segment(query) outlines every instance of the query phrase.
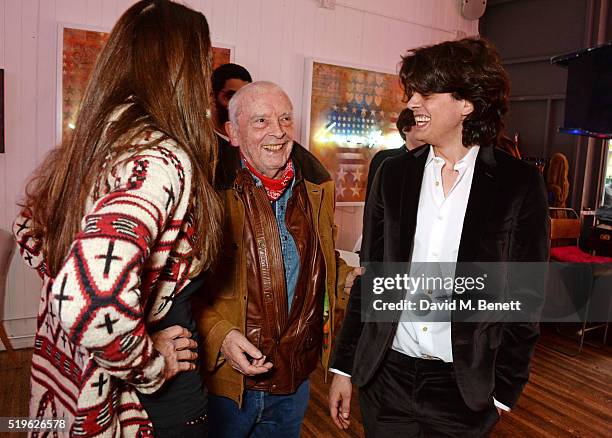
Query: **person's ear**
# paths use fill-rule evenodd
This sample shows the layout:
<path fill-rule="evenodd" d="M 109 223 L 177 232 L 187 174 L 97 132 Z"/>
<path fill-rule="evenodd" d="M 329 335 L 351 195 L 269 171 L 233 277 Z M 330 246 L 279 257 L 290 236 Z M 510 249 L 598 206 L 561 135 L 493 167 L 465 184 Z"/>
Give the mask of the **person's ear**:
<path fill-rule="evenodd" d="M 238 130 L 237 127 L 231 122 L 229 121 L 225 123 L 225 129 L 231 142 L 232 146 L 237 147 L 239 146 Z"/>
<path fill-rule="evenodd" d="M 463 99 L 462 102 L 462 110 L 461 114 L 466 117 L 471 114 L 474 110 L 474 106 L 473 103 L 467 100 Z"/>

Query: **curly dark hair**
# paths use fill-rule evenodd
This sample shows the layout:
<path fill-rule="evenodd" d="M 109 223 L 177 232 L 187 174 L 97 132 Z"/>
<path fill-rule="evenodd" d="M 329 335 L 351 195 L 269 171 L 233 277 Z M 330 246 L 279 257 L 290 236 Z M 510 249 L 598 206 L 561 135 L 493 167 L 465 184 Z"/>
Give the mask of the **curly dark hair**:
<path fill-rule="evenodd" d="M 403 57 L 399 74 L 402 86 L 407 100 L 416 92 L 425 95 L 436 93 L 451 93 L 455 99 L 463 99 L 473 103 L 474 111 L 467 116 L 463 123 L 462 142 L 464 146 L 474 145 L 487 146 L 501 146 L 503 139 L 504 125 L 502 118 L 508 109 L 508 99 L 510 88 L 509 78 L 501 63 L 500 56 L 491 43 L 481 38 L 467 38 L 457 41 L 450 41 L 411 50 Z"/>

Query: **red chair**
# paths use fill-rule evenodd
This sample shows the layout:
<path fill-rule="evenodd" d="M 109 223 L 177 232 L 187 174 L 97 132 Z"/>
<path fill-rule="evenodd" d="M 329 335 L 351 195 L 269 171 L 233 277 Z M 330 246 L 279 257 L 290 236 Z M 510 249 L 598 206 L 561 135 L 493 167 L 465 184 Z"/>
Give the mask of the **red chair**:
<path fill-rule="evenodd" d="M 551 224 L 551 242 L 550 259 L 556 261 L 570 263 L 612 263 L 612 257 L 594 256 L 580 249 L 578 245 L 580 234 L 581 224 L 577 214 L 573 209 L 567 208 L 556 208 L 550 207 Z M 572 244 L 566 244 L 572 240 Z"/>
<path fill-rule="evenodd" d="M 610 276 L 612 272 L 612 257 L 596 256 L 584 251 L 578 246 L 579 242 L 581 226 L 580 220 L 576 212 L 569 208 L 549 208 L 550 216 L 550 240 L 551 244 L 550 253 L 551 261 L 566 263 L 582 263 L 591 265 L 593 284 L 601 277 Z M 571 356 L 577 356 L 582 350 L 586 333 L 595 329 L 604 328 L 603 344 L 606 345 L 608 330 L 608 323 L 595 324 L 587 327 L 589 311 L 590 298 L 593 292 L 592 287 L 589 291 L 578 291 L 586 296 L 587 305 L 582 326 L 578 333 L 579 337 L 579 346 L 577 354 L 570 354 L 565 351 L 560 351 Z M 557 325 L 557 331 L 562 334 Z"/>

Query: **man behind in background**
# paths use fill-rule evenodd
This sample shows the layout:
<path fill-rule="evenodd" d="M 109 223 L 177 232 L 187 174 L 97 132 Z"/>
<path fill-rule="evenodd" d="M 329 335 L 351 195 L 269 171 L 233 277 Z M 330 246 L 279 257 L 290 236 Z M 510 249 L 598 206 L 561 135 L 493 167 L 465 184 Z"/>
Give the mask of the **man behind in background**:
<path fill-rule="evenodd" d="M 366 201 L 376 172 L 384 160 L 411 151 L 424 144 L 423 141 L 418 140 L 412 127 L 416 124 L 412 110 L 406 108 L 399 114 L 396 125 L 401 137 L 404 141 L 404 145 L 398 148 L 382 150 L 376 153 L 372 159 L 369 168 L 366 192 Z"/>
<path fill-rule="evenodd" d="M 245 85 L 252 82 L 252 78 L 249 72 L 239 64 L 229 63 L 217 67 L 213 72 L 211 77 L 214 102 L 212 109 L 212 117 L 214 128 L 219 144 L 229 145 L 229 138 L 224 124 L 229 121 L 228 112 L 228 107 L 231 97 L 241 88 Z"/>

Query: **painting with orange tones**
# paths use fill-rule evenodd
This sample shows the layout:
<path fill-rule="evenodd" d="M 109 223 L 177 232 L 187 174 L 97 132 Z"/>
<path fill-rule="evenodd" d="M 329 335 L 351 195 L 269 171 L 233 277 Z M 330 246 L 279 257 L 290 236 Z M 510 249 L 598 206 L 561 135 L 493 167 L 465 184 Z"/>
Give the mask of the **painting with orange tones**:
<path fill-rule="evenodd" d="M 336 183 L 336 201 L 342 203 L 360 203 L 365 201 L 365 195 L 369 163 L 372 156 L 381 149 L 401 146 L 403 142 L 395 126 L 399 114 L 406 106 L 397 75 L 363 69 L 313 61 L 310 88 L 310 118 L 308 136 L 309 148 L 330 172 Z"/>
<path fill-rule="evenodd" d="M 108 38 L 109 33 L 101 31 L 63 27 L 62 42 L 61 100 L 61 128 L 62 138 L 70 133 L 74 126 L 80 105 L 97 57 Z M 231 49 L 223 47 L 213 47 L 213 68 L 223 64 L 231 62 Z"/>

